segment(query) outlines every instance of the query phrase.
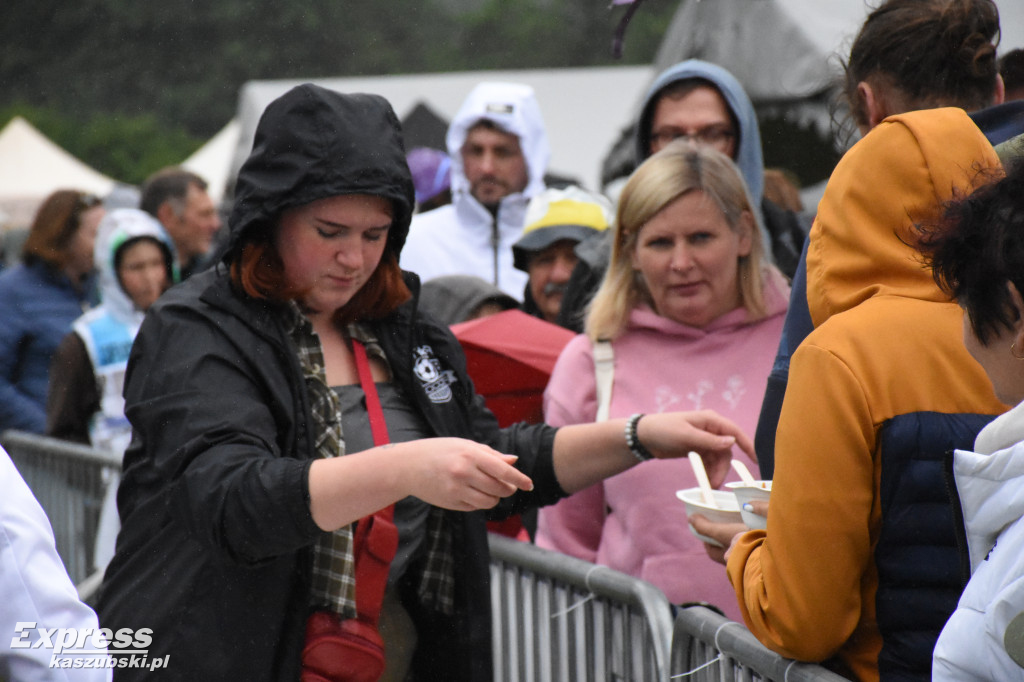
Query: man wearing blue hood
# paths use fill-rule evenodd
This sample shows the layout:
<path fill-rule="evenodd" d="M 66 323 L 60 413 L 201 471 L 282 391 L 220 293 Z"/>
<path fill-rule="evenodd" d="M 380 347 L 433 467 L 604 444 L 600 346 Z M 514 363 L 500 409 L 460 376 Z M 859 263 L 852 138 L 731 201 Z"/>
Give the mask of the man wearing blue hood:
<path fill-rule="evenodd" d="M 796 266 L 807 226 L 801 225 L 795 215 L 780 208 L 763 197 L 764 183 L 764 168 L 760 134 L 754 107 L 740 84 L 732 74 L 717 65 L 694 59 L 682 62 L 664 71 L 655 81 L 649 90 L 636 127 L 636 158 L 641 161 L 679 137 L 685 137 L 697 143 L 711 146 L 730 156 L 740 169 L 755 206 L 761 206 L 766 233 L 762 235 L 766 248 L 782 271 L 791 277 Z"/>
<path fill-rule="evenodd" d="M 648 91 L 635 128 L 635 157 L 638 163 L 679 137 L 713 147 L 730 156 L 739 168 L 749 190 L 753 204 L 761 208 L 765 231 L 762 235 L 766 251 L 784 274 L 791 278 L 795 271 L 804 237 L 809 227 L 793 213 L 780 208 L 763 197 L 764 169 L 761 141 L 754 107 L 740 84 L 733 75 L 719 66 L 693 58 L 671 67 L 658 76 Z M 610 244 L 603 242 L 596 250 L 594 243 L 582 245 L 576 250 L 580 260 L 564 299 L 559 323 L 572 329 L 581 330 L 582 310 L 600 282 L 607 265 Z"/>

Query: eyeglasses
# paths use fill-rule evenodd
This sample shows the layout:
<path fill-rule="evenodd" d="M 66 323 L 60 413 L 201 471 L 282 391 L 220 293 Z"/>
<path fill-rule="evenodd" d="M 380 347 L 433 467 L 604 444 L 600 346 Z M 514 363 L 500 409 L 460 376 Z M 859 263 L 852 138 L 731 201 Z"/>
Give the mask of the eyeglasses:
<path fill-rule="evenodd" d="M 676 139 L 685 139 L 697 144 L 713 147 L 722 151 L 728 148 L 729 143 L 736 137 L 736 133 L 727 125 L 721 124 L 706 127 L 693 132 L 688 132 L 672 127 L 663 128 L 653 132 L 651 139 L 652 150 L 658 151 Z"/>

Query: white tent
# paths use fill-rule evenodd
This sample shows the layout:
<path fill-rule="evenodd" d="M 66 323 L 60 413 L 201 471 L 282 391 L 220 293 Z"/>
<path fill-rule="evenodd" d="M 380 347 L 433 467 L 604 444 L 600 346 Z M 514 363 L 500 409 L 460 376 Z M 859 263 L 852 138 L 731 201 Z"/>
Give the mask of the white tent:
<path fill-rule="evenodd" d="M 684 59 L 698 58 L 721 65 L 735 75 L 756 104 L 783 104 L 823 94 L 833 79 L 841 74 L 839 57 L 845 55 L 871 8 L 877 6 L 880 0 L 683 0 L 671 22 L 655 60 L 655 67 L 658 72 Z M 995 0 L 1000 13 L 1001 40 L 999 53 L 1024 46 L 1024 0 Z"/>
<path fill-rule="evenodd" d="M 311 81 L 322 86 L 342 92 L 367 92 L 379 94 L 388 99 L 401 120 L 419 103 L 423 103 L 450 121 L 472 88 L 481 81 L 504 81 L 524 83 L 534 87 L 545 122 L 552 149 L 549 171 L 562 176 L 568 176 L 593 189 L 599 188 L 601 160 L 624 126 L 630 123 L 634 115 L 633 108 L 654 75 L 650 66 L 465 72 L 321 79 Z M 240 128 L 237 148 L 230 176 L 234 177 L 250 151 L 258 119 L 268 103 L 302 81 L 249 81 L 241 91 L 238 115 Z"/>
<path fill-rule="evenodd" d="M 49 194 L 58 189 L 77 189 L 104 197 L 115 187 L 115 181 L 93 169 L 70 154 L 49 139 L 22 117 L 14 117 L 0 132 L 0 209 L 3 213 L 6 227 L 28 227 L 38 206 Z"/>
<path fill-rule="evenodd" d="M 208 184 L 208 193 L 215 204 L 219 204 L 224 195 L 232 160 L 238 143 L 240 125 L 237 119 L 232 119 L 214 136 L 183 162 L 181 166 L 203 178 Z"/>

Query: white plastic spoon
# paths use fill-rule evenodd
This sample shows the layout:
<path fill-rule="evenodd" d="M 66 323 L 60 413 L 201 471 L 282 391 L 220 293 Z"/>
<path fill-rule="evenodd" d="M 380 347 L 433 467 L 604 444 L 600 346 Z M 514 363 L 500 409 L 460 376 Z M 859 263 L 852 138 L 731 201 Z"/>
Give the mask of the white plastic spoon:
<path fill-rule="evenodd" d="M 736 459 L 731 459 L 730 462 L 732 467 L 742 480 L 744 484 L 750 487 L 759 487 L 756 480 L 744 463 Z"/>
<path fill-rule="evenodd" d="M 718 507 L 715 500 L 714 493 L 701 458 L 699 454 L 692 451 L 688 453 L 688 458 L 692 467 L 701 490 L 704 501 L 707 506 L 714 508 Z"/>

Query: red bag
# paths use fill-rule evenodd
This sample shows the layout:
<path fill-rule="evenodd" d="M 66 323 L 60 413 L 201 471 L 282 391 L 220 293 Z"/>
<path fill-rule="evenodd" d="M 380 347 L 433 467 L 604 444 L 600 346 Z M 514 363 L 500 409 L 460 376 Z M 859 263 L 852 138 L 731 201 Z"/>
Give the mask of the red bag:
<path fill-rule="evenodd" d="M 394 505 L 358 521 L 353 546 L 355 569 L 357 618 L 343 620 L 330 611 L 316 611 L 308 618 L 302 657 L 301 682 L 376 682 L 384 671 L 385 661 L 384 643 L 377 629 L 391 562 L 397 550 L 398 532 L 393 520 Z M 379 446 L 389 442 L 383 413 L 362 344 L 353 339 L 354 353 L 366 399 L 375 444 Z"/>
<path fill-rule="evenodd" d="M 321 611 L 312 614 L 307 622 L 305 643 L 302 654 L 301 682 L 376 682 L 384 671 L 385 659 L 383 642 L 375 626 L 356 619 L 341 620 L 333 613 Z"/>
<path fill-rule="evenodd" d="M 376 682 L 384 671 L 385 663 L 384 643 L 377 629 L 390 565 L 398 545 L 398 531 L 393 522 L 393 505 L 371 516 L 363 519 L 358 523 L 354 547 L 356 562 L 357 618 L 341 620 L 336 614 L 326 611 L 314 612 L 307 621 L 305 644 L 303 648 L 301 682 Z"/>

